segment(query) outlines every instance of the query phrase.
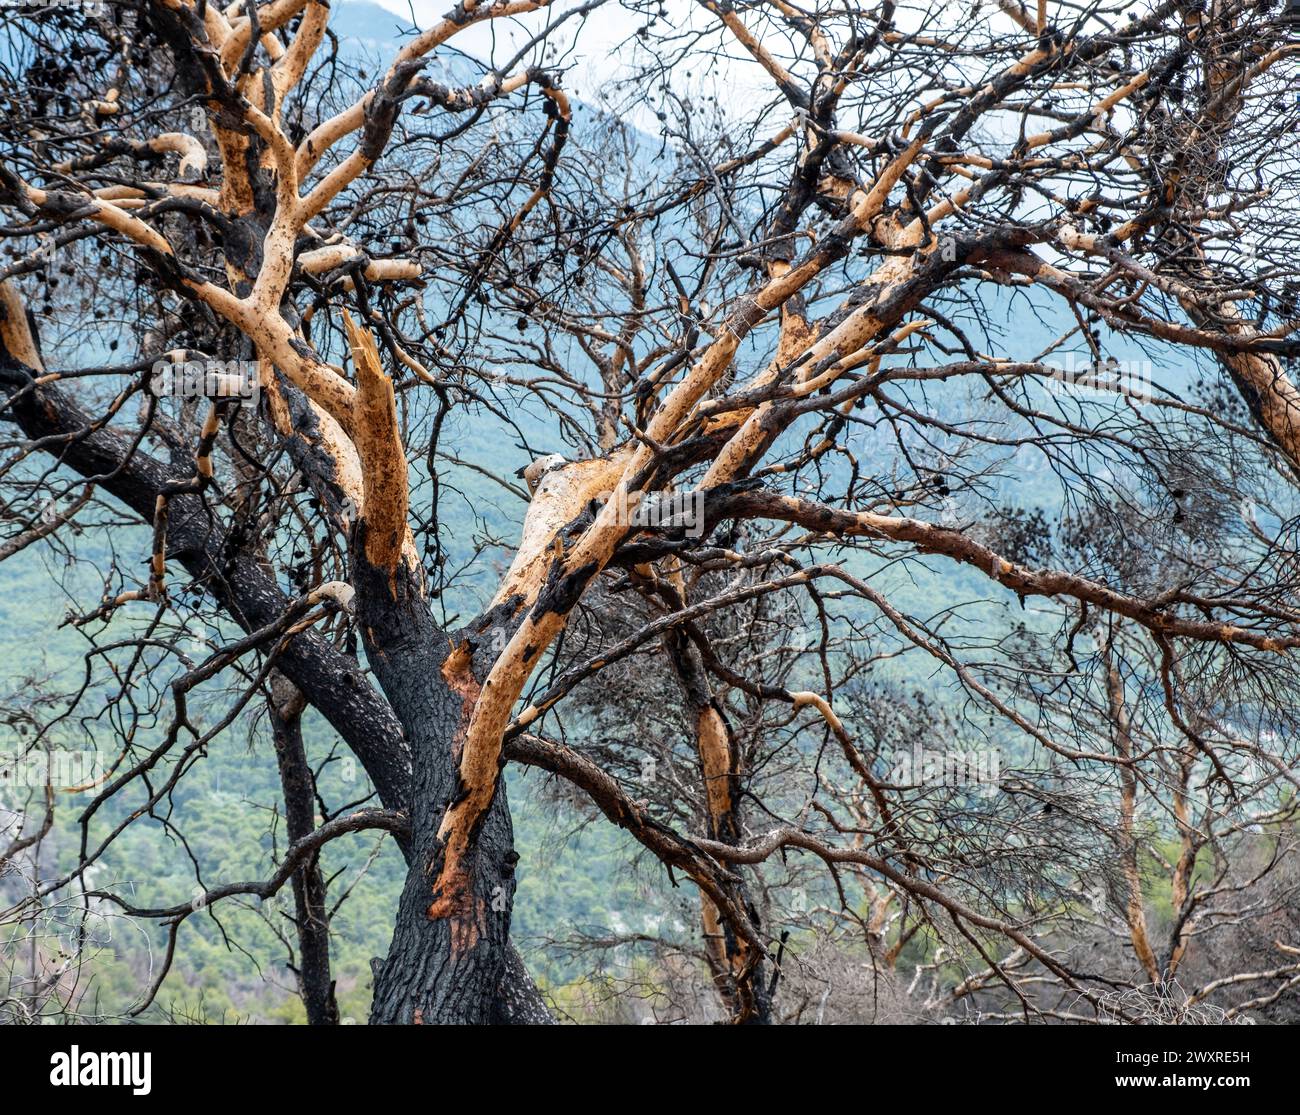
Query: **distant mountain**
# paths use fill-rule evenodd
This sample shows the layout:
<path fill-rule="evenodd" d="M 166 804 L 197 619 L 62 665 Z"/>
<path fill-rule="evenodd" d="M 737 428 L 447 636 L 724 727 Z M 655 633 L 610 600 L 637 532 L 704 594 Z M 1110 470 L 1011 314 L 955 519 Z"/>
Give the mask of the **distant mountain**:
<path fill-rule="evenodd" d="M 398 50 L 400 38 L 417 30 L 411 21 L 378 5 L 361 0 L 342 0 L 331 5 L 330 28 L 339 38 L 362 47 L 391 54 Z"/>
<path fill-rule="evenodd" d="M 366 0 L 337 0 L 331 6 L 329 28 L 339 38 L 341 51 L 352 58 L 375 58 L 383 62 L 389 62 L 408 39 L 432 25 L 428 23 L 417 27 L 409 18 L 390 11 Z M 427 57 L 424 73 L 435 80 L 463 83 L 475 80 L 483 65 L 449 42 Z"/>

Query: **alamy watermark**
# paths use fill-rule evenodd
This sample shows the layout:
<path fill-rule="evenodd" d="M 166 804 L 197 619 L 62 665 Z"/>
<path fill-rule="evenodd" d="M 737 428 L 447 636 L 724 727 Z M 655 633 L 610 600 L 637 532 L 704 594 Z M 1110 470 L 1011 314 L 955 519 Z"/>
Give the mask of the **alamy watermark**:
<path fill-rule="evenodd" d="M 649 530 L 672 531 L 681 530 L 688 538 L 701 538 L 705 530 L 704 505 L 704 492 L 699 490 L 685 491 L 649 491 L 642 493 L 635 507 L 630 506 L 626 489 L 621 487 L 617 492 L 602 492 L 597 495 L 596 500 L 604 504 L 614 503 L 617 524 Z"/>
<path fill-rule="evenodd" d="M 74 1043 L 67 1052 L 59 1051 L 51 1055 L 49 1081 L 52 1086 L 102 1086 L 130 1088 L 134 1095 L 143 1096 L 151 1093 L 151 1052 L 141 1051 L 118 1052 L 82 1050 Z"/>
<path fill-rule="evenodd" d="M 48 785 L 57 790 L 68 791 L 93 785 L 100 775 L 100 758 L 97 751 L 85 749 L 17 750 L 0 748 L 0 790 L 13 789 L 42 790 Z"/>
<path fill-rule="evenodd" d="M 239 399 L 240 405 L 255 406 L 260 392 L 259 362 L 244 360 L 192 360 L 183 362 L 161 360 L 154 362 L 149 382 L 149 391 L 157 397 Z"/>
<path fill-rule="evenodd" d="M 18 9 L 24 11 L 37 11 L 59 9 L 82 11 L 89 15 L 101 18 L 109 15 L 110 7 L 106 0 L 0 0 L 0 9 Z"/>
<path fill-rule="evenodd" d="M 1150 361 L 1108 359 L 1095 361 L 1082 359 L 1071 352 L 1064 354 L 1064 362 L 1054 358 L 1041 362 L 1052 371 L 1047 386 L 1054 394 L 1070 394 L 1121 395 L 1143 402 L 1152 401 L 1152 365 Z"/>
<path fill-rule="evenodd" d="M 1001 753 L 999 748 L 973 748 L 963 749 L 925 748 L 917 741 L 910 751 L 898 750 L 891 754 L 889 781 L 898 786 L 922 785 L 972 789 L 986 796 L 991 796 L 999 787 L 1001 767 Z"/>

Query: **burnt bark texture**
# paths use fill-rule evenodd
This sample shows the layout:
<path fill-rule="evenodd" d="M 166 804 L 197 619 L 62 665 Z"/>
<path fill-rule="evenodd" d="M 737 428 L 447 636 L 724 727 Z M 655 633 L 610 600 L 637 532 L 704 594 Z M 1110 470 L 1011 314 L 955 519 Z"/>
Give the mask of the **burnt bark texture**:
<path fill-rule="evenodd" d="M 511 995 L 512 1003 L 497 1003 L 504 975 L 519 975 L 523 965 L 507 960 L 517 857 L 504 786 L 499 778 L 494 799 L 478 833 L 469 904 L 454 917 L 431 917 L 432 887 L 444 851 L 437 836 L 438 823 L 459 789 L 457 765 L 459 746 L 478 689 L 464 647 L 454 652 L 447 635 L 435 624 L 415 572 L 400 564 L 396 576 L 367 564 L 363 545 L 353 545 L 360 625 L 373 671 L 409 736 L 413 760 L 410 801 L 411 829 L 409 867 L 389 952 L 375 985 L 371 1021 L 378 1024 L 488 1024 L 511 1016 L 515 1001 L 524 1009 L 538 1005 L 526 995 Z"/>
<path fill-rule="evenodd" d="M 340 1018 L 331 971 L 326 883 L 316 854 L 312 855 L 293 873 L 294 919 L 299 948 L 296 976 L 309 1025 L 337 1025 Z M 305 703 L 301 692 L 278 671 L 271 676 L 272 693 L 268 708 L 285 809 L 286 834 L 291 844 L 310 835 L 315 826 L 315 782 L 306 756 L 301 727 L 301 716 Z"/>
<path fill-rule="evenodd" d="M 485 876 L 491 932 L 470 957 L 451 962 L 450 930 L 429 924 L 419 903 L 421 868 L 435 852 L 431 840 L 456 776 L 451 746 L 465 705 L 438 672 L 450 649 L 416 588 L 404 611 L 392 600 L 380 607 L 373 631 L 410 630 L 397 645 L 377 654 L 368 635 L 371 663 L 392 704 L 373 688 L 360 663 L 314 631 L 301 631 L 283 644 L 276 665 L 340 734 L 361 763 L 385 808 L 410 813 L 419 842 L 400 837 L 397 842 L 412 869 L 394 936 L 394 956 L 429 947 L 419 960 L 425 978 L 409 980 L 390 962 L 375 1001 L 388 1021 L 423 1019 L 435 998 L 442 1004 L 427 1017 L 450 1018 L 458 1008 L 474 1006 L 461 1021 L 538 1024 L 554 1021 L 520 957 L 508 940 L 515 860 L 506 798 L 502 787 L 484 829 L 483 864 L 497 863 Z M 37 372 L 0 345 L 0 385 L 9 419 L 48 453 L 150 522 L 159 492 L 192 476 L 192 461 L 161 461 L 117 431 L 102 428 L 60 387 L 34 384 Z M 258 558 L 233 540 L 197 494 L 181 494 L 170 500 L 166 558 L 183 566 L 244 631 L 252 632 L 275 622 L 293 603 Z M 372 571 L 367 587 L 390 594 L 387 573 Z M 456 995 L 451 987 L 472 969 L 474 975 Z M 409 731 L 394 710 L 401 708 L 410 719 Z M 413 639 L 423 650 L 406 660 Z M 375 594 L 361 591 L 363 602 Z"/>

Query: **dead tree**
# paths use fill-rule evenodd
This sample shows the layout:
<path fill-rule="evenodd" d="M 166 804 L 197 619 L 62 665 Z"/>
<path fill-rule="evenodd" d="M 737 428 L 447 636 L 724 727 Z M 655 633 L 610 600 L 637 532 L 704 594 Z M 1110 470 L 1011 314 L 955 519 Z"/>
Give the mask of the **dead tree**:
<path fill-rule="evenodd" d="M 467 0 L 399 45 L 377 78 L 337 55 L 326 3 L 123 0 L 104 13 L 52 8 L 11 27 L 0 187 L 9 257 L 0 273 L 0 336 L 9 549 L 70 531 L 89 492 L 151 528 L 145 576 L 116 564 L 104 597 L 75 619 L 96 640 L 124 613 L 145 613 L 164 642 L 183 624 L 189 591 L 241 631 L 166 680 L 166 728 L 148 741 L 130 737 L 81 826 L 115 793 L 163 803 L 195 754 L 280 676 L 341 735 L 371 778 L 379 803 L 309 824 L 287 705 L 278 709 L 291 845 L 268 880 L 210 886 L 204 903 L 296 886 L 305 986 L 329 1016 L 313 859 L 327 841 L 370 827 L 394 833 L 410 865 L 371 1013 L 374 1022 L 544 1022 L 549 1016 L 509 939 L 517 851 L 501 771 L 511 761 L 549 771 L 699 894 L 702 958 L 731 1021 L 770 1021 L 781 972 L 763 866 L 795 859 L 822 865 L 841 912 L 867 893 L 878 952 L 931 932 L 1028 1010 L 1021 965 L 1099 1011 L 1110 988 L 1092 985 L 1045 929 L 1070 895 L 1055 868 L 1105 842 L 1079 796 L 1114 771 L 1123 800 L 1169 756 L 1125 741 L 1119 688 L 1108 724 L 1088 730 L 1076 635 L 1122 630 L 1136 689 L 1161 691 L 1164 722 L 1219 794 L 1253 793 L 1234 767 L 1244 742 L 1218 727 L 1227 709 L 1290 724 L 1300 632 L 1292 513 L 1297 452 L 1294 120 L 1282 91 L 1300 50 L 1283 15 L 1261 0 L 953 9 L 714 2 L 665 10 L 637 1 L 626 76 L 599 117 L 570 97 L 551 53 L 582 37 L 582 12 L 537 0 Z M 862 694 L 898 658 L 924 662 L 967 730 L 1051 760 L 1026 769 L 986 810 L 892 771 Z M 561 723 L 585 685 L 649 660 L 694 763 L 692 786 L 643 796 L 627 776 L 637 740 L 588 741 Z M 482 470 L 527 505 L 507 566 L 473 618 L 453 614 L 442 499 L 461 468 Z M 1108 570 L 1054 542 L 1065 520 L 1034 531 L 1012 489 L 1031 467 L 1075 518 L 1082 510 L 1160 558 Z M 556 433 L 517 477 L 462 456 L 454 431 L 466 420 L 508 426 L 523 405 L 544 411 Z M 458 86 L 428 76 L 431 60 L 467 26 L 518 17 L 536 33 Z M 159 398 L 155 368 L 215 360 L 255 369 L 256 408 L 217 385 L 198 400 Z M 1131 346 L 1205 365 L 1206 391 L 1134 375 Z M 771 97 L 729 107 L 708 91 L 709 60 L 723 54 Z M 1051 320 L 1045 345 L 999 334 L 995 302 Z M 235 688 L 226 712 L 196 724 L 187 695 L 220 674 Z M 764 644 L 738 636 L 736 620 L 778 600 L 794 605 Z M 887 573 L 946 577 L 943 603 L 928 610 Z M 105 316 L 132 338 L 125 364 L 90 355 Z M 104 896 L 179 933 L 190 907 L 150 907 Z M 1280 736 L 1268 762 L 1293 783 L 1295 750 Z M 633 109 L 660 120 L 660 144 L 628 124 Z M 1222 679 L 1208 705 L 1195 679 Z"/>

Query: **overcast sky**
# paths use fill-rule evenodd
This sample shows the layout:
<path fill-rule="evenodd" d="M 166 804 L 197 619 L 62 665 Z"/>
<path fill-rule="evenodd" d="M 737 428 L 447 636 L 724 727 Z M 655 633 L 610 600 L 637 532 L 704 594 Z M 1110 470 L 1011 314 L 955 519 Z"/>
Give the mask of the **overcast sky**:
<path fill-rule="evenodd" d="M 601 91 L 614 79 L 633 73 L 636 46 L 627 42 L 647 18 L 627 11 L 614 0 L 608 2 L 588 14 L 583 25 L 576 16 L 564 23 L 558 36 L 566 48 L 578 44 L 564 56 L 566 88 L 589 103 L 597 103 Z M 549 20 L 581 5 L 583 0 L 556 0 L 551 7 L 515 19 L 485 21 L 458 33 L 449 44 L 483 61 L 505 62 Z M 729 37 L 713 65 L 713 91 L 726 91 L 733 107 L 742 108 L 758 91 L 770 99 L 771 85 L 759 67 Z M 374 0 L 387 9 L 410 19 L 411 13 L 422 30 L 432 26 L 451 6 L 450 0 Z M 668 17 L 657 25 L 661 30 L 666 22 L 675 28 L 716 26 L 716 18 L 703 11 L 694 0 L 662 0 Z M 702 74 L 693 72 L 689 81 L 684 74 L 674 76 L 674 86 L 684 91 L 689 87 L 698 88 Z"/>

